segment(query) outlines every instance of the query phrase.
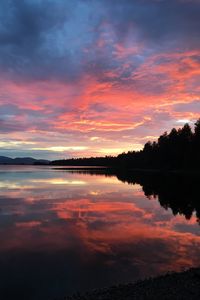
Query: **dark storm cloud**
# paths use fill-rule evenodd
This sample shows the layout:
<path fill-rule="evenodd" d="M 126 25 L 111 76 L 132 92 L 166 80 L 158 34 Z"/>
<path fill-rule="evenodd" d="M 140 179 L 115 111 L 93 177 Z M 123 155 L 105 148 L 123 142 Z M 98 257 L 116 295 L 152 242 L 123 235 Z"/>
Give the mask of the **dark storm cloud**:
<path fill-rule="evenodd" d="M 26 80 L 30 79 L 41 80 L 47 79 L 68 80 L 78 80 L 84 72 L 94 72 L 100 70 L 115 69 L 119 62 L 109 58 L 113 56 L 112 42 L 122 42 L 127 36 L 134 41 L 141 41 L 152 47 L 154 52 L 159 51 L 160 47 L 164 47 L 168 50 L 178 46 L 188 48 L 199 46 L 200 14 L 200 4 L 196 1 L 165 0 L 161 1 L 151 0 L 132 0 L 86 1 L 77 0 L 73 1 L 33 0 L 16 1 L 12 0 L 2 0 L 0 4 L 0 71 L 6 76 Z M 110 41 L 110 45 L 106 45 L 105 49 L 100 51 L 96 46 L 96 42 L 101 38 L 103 22 L 108 23 L 112 29 L 116 33 L 115 41 Z"/>
<path fill-rule="evenodd" d="M 139 38 L 143 38 L 152 42 L 160 41 L 168 43 L 175 42 L 178 37 L 178 42 L 188 40 L 195 44 L 199 45 L 199 40 L 200 20 L 199 16 L 200 12 L 200 5 L 199 1 L 163 0 L 151 0 L 133 1 L 127 0 L 123 1 L 119 0 L 113 0 L 109 1 L 105 1 L 105 5 L 107 4 L 113 24 L 117 31 L 121 36 L 125 36 L 131 29 L 134 30 L 139 31 Z M 184 46 L 188 47 L 191 45 L 186 45 Z"/>
<path fill-rule="evenodd" d="M 72 5 L 68 5 L 61 1 L 57 2 L 48 0 L 46 1 L 29 1 L 25 0 L 18 2 L 12 0 L 7 2 L 3 0 L 0 4 L 0 14 L 1 18 L 0 25 L 0 65 L 2 71 L 7 72 L 11 75 L 16 72 L 18 76 L 22 75 L 38 79 L 44 79 L 50 71 L 54 75 L 64 75 L 63 63 L 70 68 L 69 53 L 63 56 L 58 53 L 51 53 L 51 50 L 57 41 L 51 33 L 61 30 L 71 14 Z"/>

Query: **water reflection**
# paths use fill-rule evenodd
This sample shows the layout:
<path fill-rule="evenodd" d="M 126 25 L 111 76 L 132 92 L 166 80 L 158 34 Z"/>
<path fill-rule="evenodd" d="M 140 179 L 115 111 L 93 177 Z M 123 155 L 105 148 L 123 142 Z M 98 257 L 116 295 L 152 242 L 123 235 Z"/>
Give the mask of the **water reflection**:
<path fill-rule="evenodd" d="M 181 214 L 179 215 L 184 215 L 187 220 L 191 219 L 193 215 L 196 215 L 197 222 L 200 223 L 200 204 L 199 199 L 200 195 L 199 190 L 199 181 L 200 179 L 198 174 L 174 174 L 176 173 L 169 174 L 165 174 L 137 171 L 126 172 L 115 170 L 108 169 L 106 170 L 79 170 L 69 171 L 72 173 L 96 175 L 101 175 L 109 177 L 115 176 L 121 181 L 133 185 L 138 184 L 141 186 L 145 196 L 149 199 L 157 199 L 162 207 L 166 209 L 171 209 L 174 215 Z"/>
<path fill-rule="evenodd" d="M 0 169 L 0 271 L 0 289 L 4 299 L 37 299 L 52 299 L 56 296 L 62 296 L 77 290 L 85 290 L 121 282 L 132 281 L 146 276 L 155 275 L 170 270 L 176 270 L 186 267 L 198 265 L 200 257 L 199 248 L 200 244 L 199 229 L 194 212 L 199 215 L 198 197 L 195 180 L 183 182 L 183 178 L 166 178 L 136 174 L 114 173 L 109 170 L 69 172 L 50 169 L 46 167 L 12 167 Z M 162 207 L 172 209 L 175 216 L 168 210 Z"/>

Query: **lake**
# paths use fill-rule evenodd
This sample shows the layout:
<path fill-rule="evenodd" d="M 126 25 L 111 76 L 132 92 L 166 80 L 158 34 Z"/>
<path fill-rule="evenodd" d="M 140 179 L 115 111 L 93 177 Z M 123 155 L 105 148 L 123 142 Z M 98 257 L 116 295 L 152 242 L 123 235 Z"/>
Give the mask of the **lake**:
<path fill-rule="evenodd" d="M 0 290 L 2 299 L 49 300 L 61 297 L 77 291 L 84 291 L 116 284 L 130 282 L 147 277 L 199 265 L 200 257 L 199 197 L 196 184 L 192 186 L 181 178 L 171 180 L 139 175 L 114 174 L 103 170 L 84 171 L 56 170 L 50 167 L 42 166 L 0 166 Z"/>

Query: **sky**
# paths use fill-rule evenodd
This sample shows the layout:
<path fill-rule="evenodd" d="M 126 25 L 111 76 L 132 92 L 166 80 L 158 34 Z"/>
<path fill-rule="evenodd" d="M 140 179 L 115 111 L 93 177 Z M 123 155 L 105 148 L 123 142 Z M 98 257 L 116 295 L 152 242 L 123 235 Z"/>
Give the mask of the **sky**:
<path fill-rule="evenodd" d="M 19 0 L 0 0 L 0 155 L 15 157 L 31 156 L 37 158 L 53 159 L 74 157 L 112 155 L 131 150 L 140 150 L 148 140 L 154 140 L 165 131 L 169 131 L 173 127 L 177 128 L 188 122 L 193 125 L 200 115 L 200 0 Z"/>

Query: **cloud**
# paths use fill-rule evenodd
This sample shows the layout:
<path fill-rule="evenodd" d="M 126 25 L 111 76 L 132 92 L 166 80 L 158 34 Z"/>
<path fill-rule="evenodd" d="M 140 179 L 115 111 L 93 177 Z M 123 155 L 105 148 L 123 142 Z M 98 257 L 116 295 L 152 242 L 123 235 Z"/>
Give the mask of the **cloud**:
<path fill-rule="evenodd" d="M 124 1 L 120 0 L 114 1 L 86 1 L 76 0 L 72 2 L 48 0 L 44 1 L 24 0 L 17 4 L 14 0 L 8 1 L 2 0 L 0 6 L 1 15 L 0 22 L 0 68 L 3 73 L 16 79 L 21 77 L 25 80 L 44 80 L 48 79 L 67 80 L 78 80 L 83 72 L 103 71 L 117 67 L 118 63 L 114 58 L 116 49 L 121 50 L 115 46 L 118 42 L 126 43 L 131 40 L 138 45 L 142 43 L 148 45 L 150 51 L 160 51 L 161 47 L 169 50 L 178 46 L 180 48 L 187 43 L 189 48 L 199 46 L 199 30 L 200 22 L 199 18 L 200 6 L 198 2 L 178 1 L 146 1 Z M 131 44 L 129 49 L 133 49 L 132 53 L 137 54 L 137 47 Z M 146 48 L 142 55 L 149 55 Z M 139 58 L 135 55 L 136 64 Z M 131 54 L 130 50 L 126 54 Z"/>
<path fill-rule="evenodd" d="M 17 4 L 14 0 L 8 1 L 2 0 L 0 6 L 2 12 L 0 25 L 0 65 L 1 71 L 9 76 L 14 77 L 15 80 L 20 77 L 24 80 L 44 80 L 54 78 L 61 80 L 70 80 L 77 77 L 81 68 L 81 58 L 82 52 L 81 47 L 86 47 L 90 42 L 91 37 L 82 34 L 89 28 L 87 19 L 91 11 L 90 6 L 79 1 L 72 2 L 60 1 L 58 2 L 50 0 L 45 1 L 32 1 L 24 0 Z M 80 16 L 80 25 L 76 22 Z M 81 45 L 78 41 L 80 37 Z"/>
<path fill-rule="evenodd" d="M 105 5 L 108 9 L 109 13 L 109 17 L 119 35 L 124 38 L 132 31 L 136 32 L 138 37 L 152 43 L 164 42 L 165 48 L 167 43 L 171 44 L 175 43 L 177 45 L 190 39 L 192 46 L 199 45 L 198 37 L 200 21 L 198 15 L 199 17 L 200 8 L 199 1 L 164 0 L 158 1 L 154 0 L 128 1 L 115 0 L 113 1 L 104 1 Z"/>
<path fill-rule="evenodd" d="M 200 101 L 198 100 L 193 101 L 188 103 L 181 103 L 174 105 L 174 110 L 180 112 L 187 112 L 185 113 L 194 112 L 192 113 L 200 112 Z"/>
<path fill-rule="evenodd" d="M 87 154 L 100 155 L 107 152 L 115 154 L 117 149 L 124 151 L 138 148 L 147 136 L 157 136 L 172 126 L 177 126 L 177 120 L 187 119 L 192 121 L 198 118 L 199 110 L 199 95 L 200 61 L 199 34 L 200 22 L 199 18 L 200 6 L 199 1 L 164 0 L 102 1 L 93 0 L 57 1 L 24 0 L 19 2 L 2 0 L 0 5 L 0 141 L 7 141 L 9 133 L 10 140 L 34 142 L 37 149 L 48 149 L 52 147 L 87 147 Z M 77 152 L 70 151 L 70 155 L 77 155 Z M 98 140 L 90 139 L 98 136 Z M 28 150 L 26 146 L 21 152 Z M 38 156 L 39 150 L 35 150 Z"/>

